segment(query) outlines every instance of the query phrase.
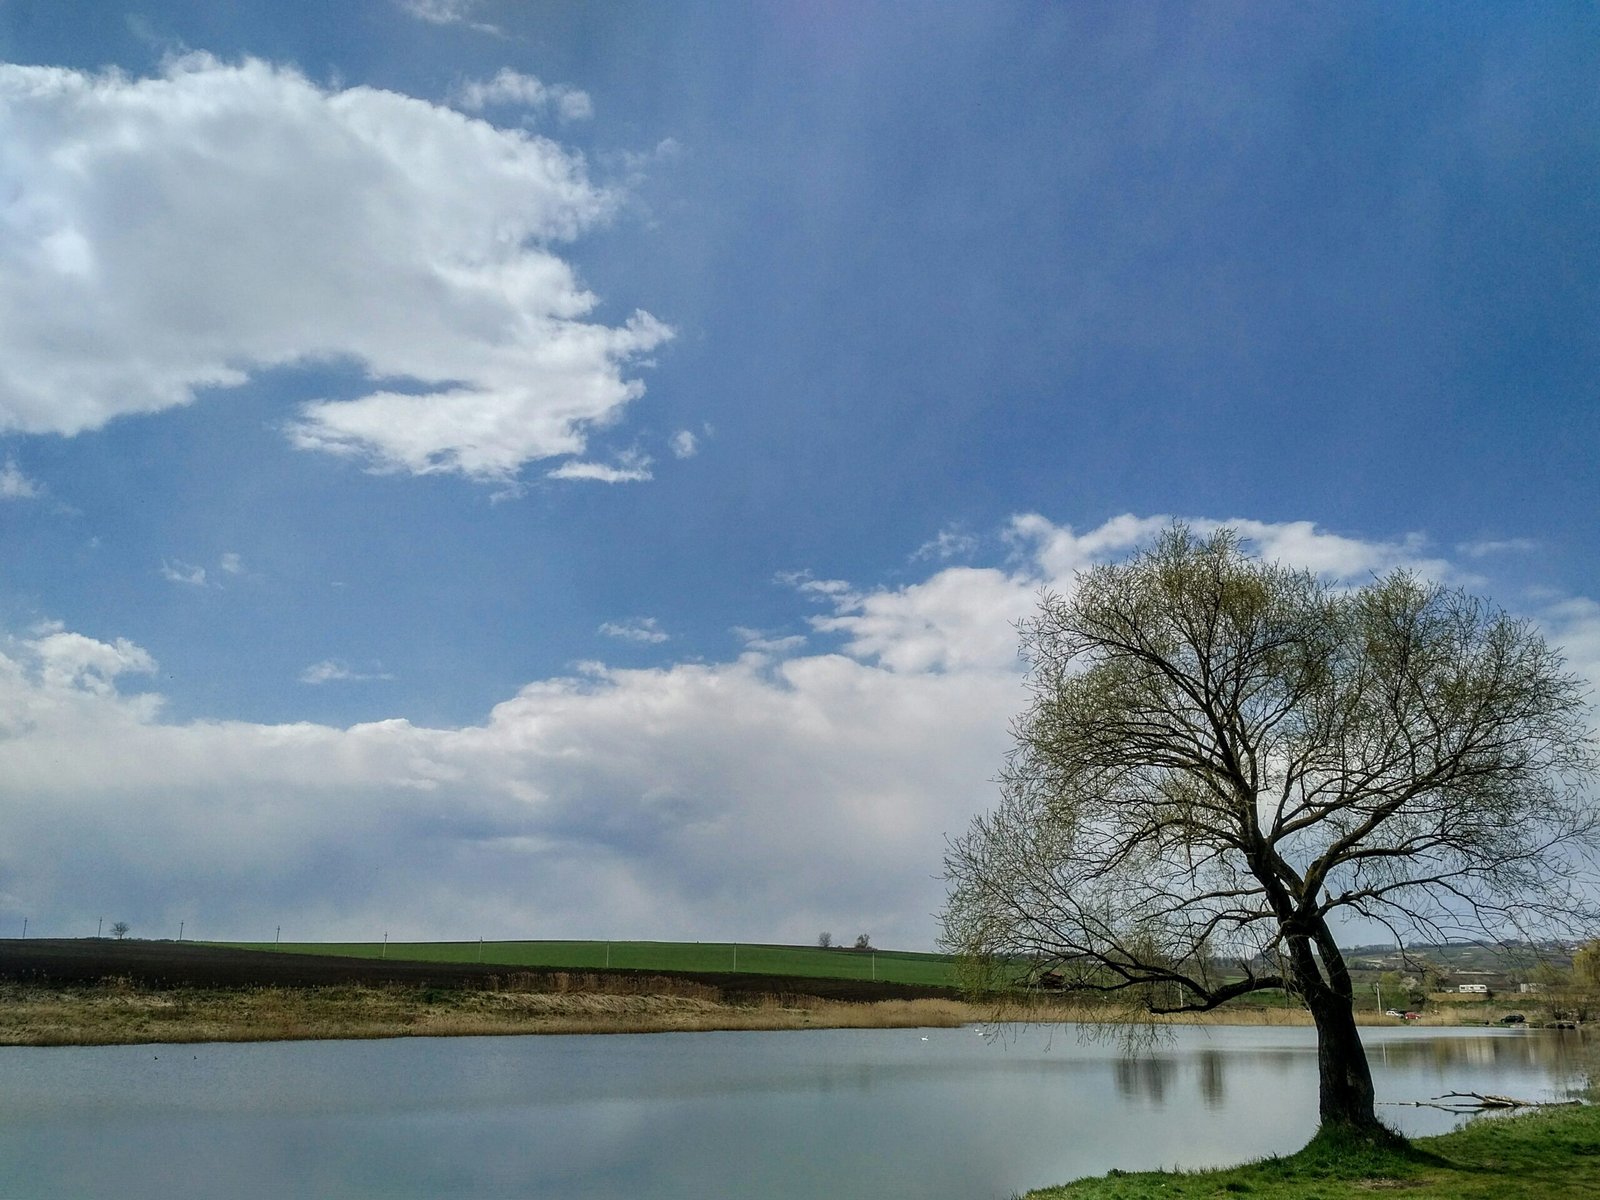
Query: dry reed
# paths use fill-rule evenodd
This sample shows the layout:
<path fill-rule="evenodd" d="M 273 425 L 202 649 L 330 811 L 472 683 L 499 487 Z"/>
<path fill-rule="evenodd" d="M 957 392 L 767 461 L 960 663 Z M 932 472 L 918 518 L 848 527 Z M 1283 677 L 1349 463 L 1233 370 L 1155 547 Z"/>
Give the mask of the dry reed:
<path fill-rule="evenodd" d="M 845 1003 L 800 994 L 726 998 L 713 986 L 671 977 L 623 977 L 564 972 L 552 975 L 510 974 L 479 990 L 396 986 L 144 990 L 123 979 L 108 979 L 93 988 L 0 984 L 0 1045 L 78 1045 L 490 1035 L 839 1028 L 951 1027 L 994 1022 L 1099 1023 L 1106 1020 L 1106 1009 L 1048 1001 L 998 1008 L 948 998 Z M 1254 1008 L 1164 1018 L 1170 1024 L 1307 1025 L 1309 1016 L 1298 1010 Z M 1425 1019 L 1425 1024 L 1483 1023 L 1482 1015 L 1455 1010 Z M 1394 1024 L 1393 1020 L 1363 1013 L 1363 1023 Z"/>

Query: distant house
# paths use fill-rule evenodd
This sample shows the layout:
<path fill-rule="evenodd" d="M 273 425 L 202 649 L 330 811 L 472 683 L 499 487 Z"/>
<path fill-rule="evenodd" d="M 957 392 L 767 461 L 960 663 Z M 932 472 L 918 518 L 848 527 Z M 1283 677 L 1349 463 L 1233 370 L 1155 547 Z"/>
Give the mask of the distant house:
<path fill-rule="evenodd" d="M 1487 984 L 1477 983 L 1466 983 L 1458 985 L 1457 989 L 1458 993 L 1467 994 L 1472 994 L 1487 995 L 1490 989 Z"/>

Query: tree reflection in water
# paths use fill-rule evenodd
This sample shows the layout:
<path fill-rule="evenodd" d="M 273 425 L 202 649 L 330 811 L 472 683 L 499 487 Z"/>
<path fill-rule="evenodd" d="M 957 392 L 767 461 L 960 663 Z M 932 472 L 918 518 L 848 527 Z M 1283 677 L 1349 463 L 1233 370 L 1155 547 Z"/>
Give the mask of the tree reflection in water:
<path fill-rule="evenodd" d="M 1499 1073 L 1532 1070 L 1550 1079 L 1552 1091 L 1562 1097 L 1582 1095 L 1600 1087 L 1600 1039 L 1575 1031 L 1516 1031 L 1503 1036 L 1463 1037 L 1428 1035 L 1406 1036 L 1404 1031 L 1381 1030 L 1368 1037 L 1368 1053 L 1374 1067 L 1396 1087 L 1407 1088 L 1420 1081 L 1406 1078 L 1420 1072 L 1429 1078 L 1447 1078 L 1452 1070 Z M 1263 1074 L 1282 1075 L 1314 1066 L 1314 1047 L 1201 1048 L 1185 1053 L 1165 1047 L 1115 1060 L 1110 1064 L 1115 1086 L 1121 1096 L 1160 1106 L 1172 1095 L 1176 1099 L 1184 1074 L 1193 1068 L 1199 1097 L 1207 1108 L 1219 1108 L 1226 1104 L 1228 1071 L 1244 1072 L 1258 1085 Z M 1395 1099 L 1427 1099 L 1409 1094 Z"/>

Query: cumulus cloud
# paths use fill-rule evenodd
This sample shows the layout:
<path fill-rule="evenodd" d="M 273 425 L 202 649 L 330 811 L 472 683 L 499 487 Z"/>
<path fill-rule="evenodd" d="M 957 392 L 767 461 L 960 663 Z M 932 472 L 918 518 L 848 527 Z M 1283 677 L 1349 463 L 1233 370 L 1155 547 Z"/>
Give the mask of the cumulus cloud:
<path fill-rule="evenodd" d="M 548 85 L 534 77 L 503 67 L 494 77 L 488 80 L 471 80 L 460 85 L 452 92 L 452 100 L 459 107 L 470 112 L 478 112 L 488 107 L 507 105 L 541 111 L 553 109 L 564 121 L 589 118 L 593 112 L 591 97 L 581 90 L 562 84 Z"/>
<path fill-rule="evenodd" d="M 241 575 L 244 571 L 242 556 L 235 552 L 226 552 L 221 557 L 219 565 L 222 572 L 229 575 Z"/>
<path fill-rule="evenodd" d="M 1031 611 L 1039 587 L 1071 588 L 1070 569 L 1116 558 L 1163 523 L 1123 517 L 1080 532 L 1032 514 L 1011 524 L 1014 557 L 1002 567 L 943 566 L 906 585 L 871 587 L 793 574 L 797 604 L 812 604 L 810 643 L 740 627 L 741 651 L 732 661 L 625 670 L 590 662 L 569 676 L 534 681 L 464 728 L 428 728 L 401 717 L 347 726 L 162 719 L 159 697 L 133 689 L 156 665 L 137 644 L 80 635 L 53 623 L 0 642 L 0 779 L 4 779 L 8 837 L 0 842 L 0 879 L 43 931 L 90 932 L 102 907 L 150 929 L 183 920 L 210 937 L 250 936 L 277 922 L 305 937 L 622 936 L 809 940 L 822 927 L 869 928 L 883 945 L 930 946 L 943 889 L 936 877 L 945 839 L 994 800 L 991 780 L 1009 744 L 1008 723 L 1026 701 L 1010 621 Z M 1422 540 L 1330 540 L 1317 529 L 1258 524 L 1251 535 L 1346 572 L 1426 551 Z M 1600 606 L 1584 598 L 1545 602 L 1537 617 L 1591 678 L 1600 678 Z M 358 675 L 332 659 L 307 670 L 320 683 Z M 617 627 L 661 632 L 643 618 Z"/>
<path fill-rule="evenodd" d="M 556 249 L 614 213 L 619 197 L 588 178 L 581 156 L 551 141 L 407 96 L 370 88 L 326 89 L 288 68 L 190 55 L 170 60 L 159 77 L 139 79 L 50 67 L 0 65 L 0 177 L 8 198 L 0 214 L 0 430 L 68 434 L 98 428 L 121 414 L 156 412 L 247 381 L 259 369 L 336 361 L 358 365 L 371 385 L 365 395 L 312 399 L 289 427 L 297 446 L 348 456 L 379 471 L 448 472 L 505 483 L 530 461 L 583 454 L 591 426 L 613 423 L 644 388 L 626 370 L 673 332 L 645 311 L 612 326 L 592 318 L 598 303 Z"/>
<path fill-rule="evenodd" d="M 598 628 L 598 632 L 612 638 L 650 644 L 658 644 L 669 640 L 669 635 L 660 629 L 658 621 L 655 617 L 638 617 L 620 622 L 604 622 Z"/>
<path fill-rule="evenodd" d="M 7 459 L 0 467 L 0 499 L 26 499 L 39 497 L 41 490 L 40 485 L 26 476 L 13 459 Z"/>
<path fill-rule="evenodd" d="M 898 588 L 859 593 L 851 591 L 826 591 L 835 611 L 809 620 L 817 632 L 843 634 L 845 651 L 854 657 L 873 660 L 890 671 L 917 673 L 1006 668 L 1017 660 L 1016 623 L 1032 609 L 1038 584 L 1031 576 L 988 569 L 957 567 L 944 569 L 924 582 Z"/>
<path fill-rule="evenodd" d="M 1310 570 L 1335 581 L 1358 581 L 1401 566 L 1442 581 L 1458 577 L 1459 572 L 1449 562 L 1430 552 L 1428 539 L 1420 533 L 1409 533 L 1397 539 L 1364 539 L 1345 536 L 1318 528 L 1312 521 L 1266 522 L 1242 518 L 1217 519 L 1189 517 L 1182 520 L 1201 536 L 1225 526 L 1237 531 L 1248 550 L 1264 558 Z M 1022 558 L 1036 561 L 1046 576 L 1060 581 L 1104 558 L 1120 554 L 1151 540 L 1173 521 L 1169 515 L 1138 517 L 1131 514 L 1119 515 L 1080 535 L 1070 525 L 1055 525 L 1041 515 L 1030 513 L 1013 517 L 1006 535 Z"/>
<path fill-rule="evenodd" d="M 680 430 L 673 434 L 669 441 L 669 446 L 674 456 L 680 459 L 691 458 L 699 452 L 699 440 L 696 434 L 689 430 Z"/>

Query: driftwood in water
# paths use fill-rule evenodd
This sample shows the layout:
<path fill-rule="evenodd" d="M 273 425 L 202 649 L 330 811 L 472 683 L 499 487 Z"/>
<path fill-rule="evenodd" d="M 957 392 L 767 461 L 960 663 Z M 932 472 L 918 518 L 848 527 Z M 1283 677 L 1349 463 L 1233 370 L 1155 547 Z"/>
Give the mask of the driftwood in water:
<path fill-rule="evenodd" d="M 1539 1101 L 1473 1092 L 1449 1092 L 1426 1101 L 1386 1102 L 1394 1106 L 1428 1107 L 1454 1113 L 1472 1113 L 1496 1110 L 1509 1110 L 1525 1108 L 1574 1106 L 1583 1103 L 1577 1100 L 1563 1101 Z"/>

